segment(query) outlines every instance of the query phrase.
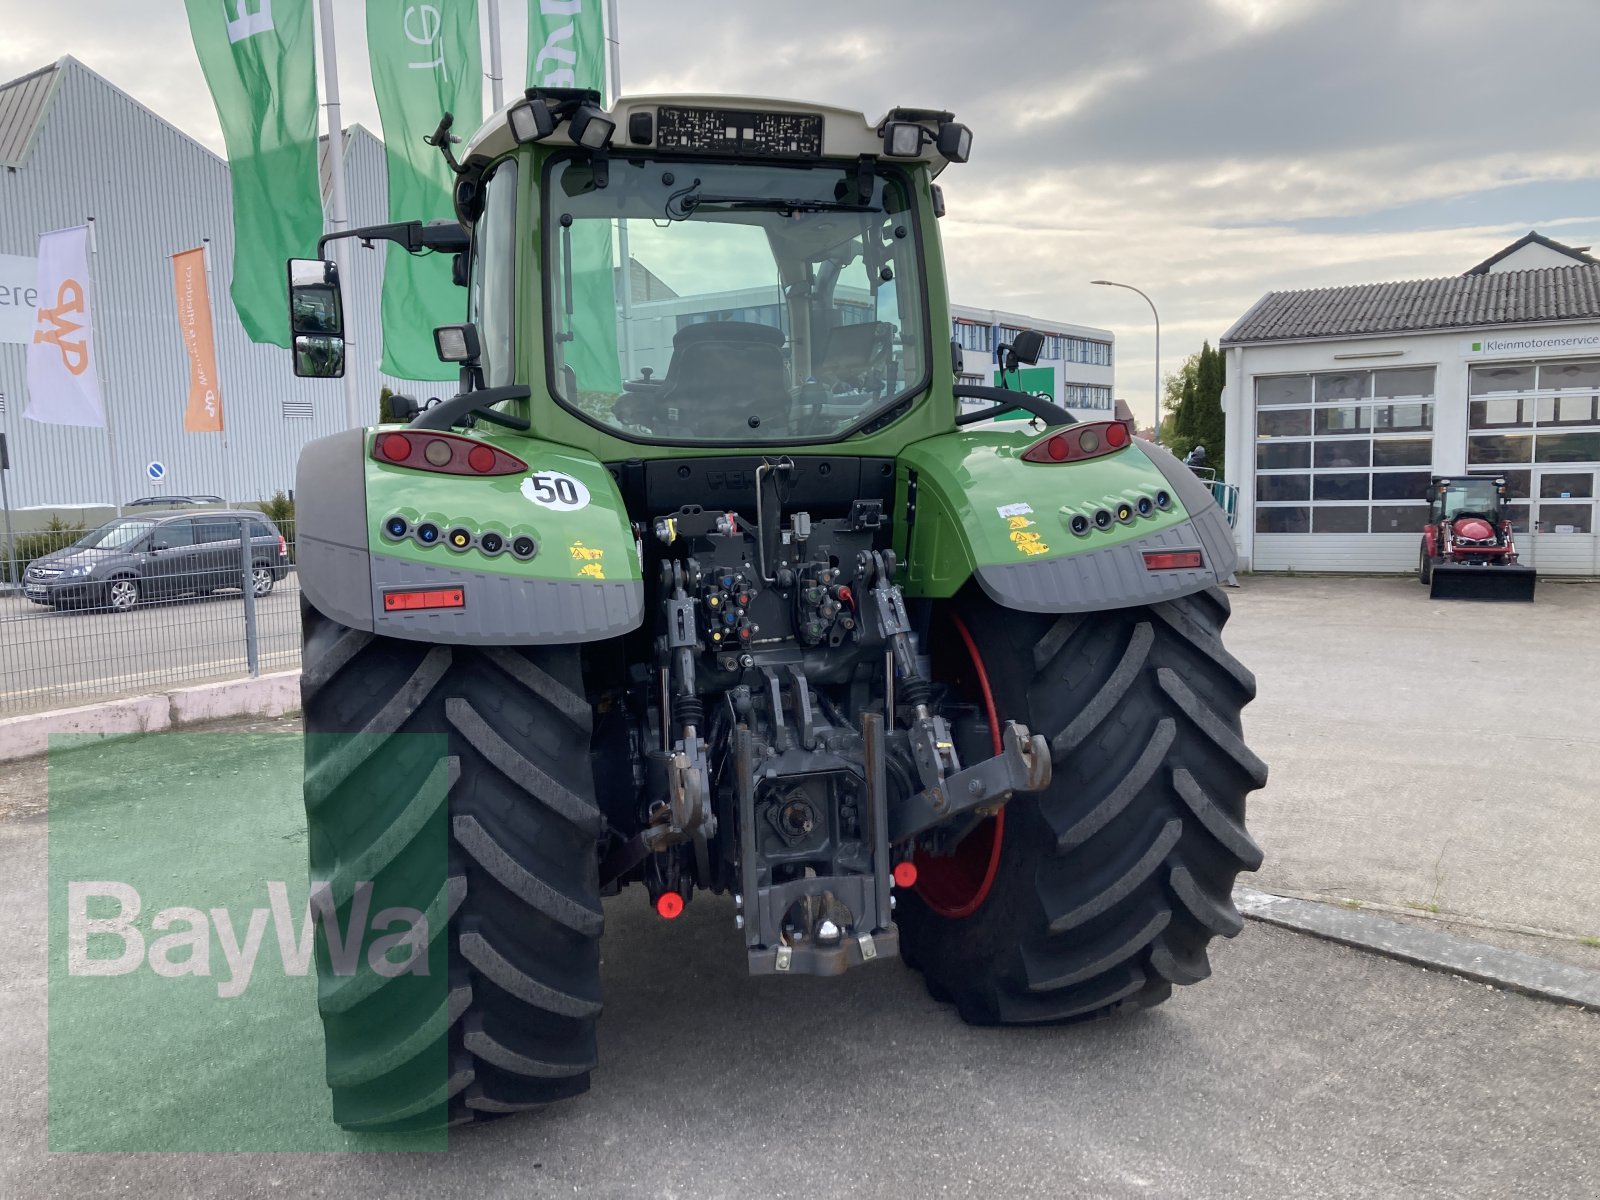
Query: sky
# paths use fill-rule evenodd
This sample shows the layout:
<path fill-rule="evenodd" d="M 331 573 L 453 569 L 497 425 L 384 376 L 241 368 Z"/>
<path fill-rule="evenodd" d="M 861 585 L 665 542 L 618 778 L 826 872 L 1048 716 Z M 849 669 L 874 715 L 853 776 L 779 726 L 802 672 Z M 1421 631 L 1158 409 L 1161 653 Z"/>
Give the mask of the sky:
<path fill-rule="evenodd" d="M 1160 310 L 1162 372 L 1219 336 L 1266 291 L 1458 274 L 1532 228 L 1569 245 L 1600 245 L 1600 96 L 1593 85 L 1600 16 L 1597 0 L 991 0 L 806 0 L 617 0 L 623 92 L 696 91 L 793 97 L 859 109 L 874 121 L 893 105 L 950 109 L 975 132 L 972 160 L 943 174 L 948 213 L 941 225 L 953 301 L 1112 329 L 1117 336 L 1116 389 L 1142 416 L 1156 389 L 1151 311 L 1135 293 L 1089 285 L 1103 277 L 1140 287 Z M 58 0 L 10 9 L 0 50 L 0 78 L 9 78 L 71 54 L 219 153 L 222 142 L 178 0 Z M 333 0 L 344 121 L 381 129 L 369 80 L 360 0 Z M 499 7 L 509 91 L 526 72 L 525 0 L 484 0 Z"/>

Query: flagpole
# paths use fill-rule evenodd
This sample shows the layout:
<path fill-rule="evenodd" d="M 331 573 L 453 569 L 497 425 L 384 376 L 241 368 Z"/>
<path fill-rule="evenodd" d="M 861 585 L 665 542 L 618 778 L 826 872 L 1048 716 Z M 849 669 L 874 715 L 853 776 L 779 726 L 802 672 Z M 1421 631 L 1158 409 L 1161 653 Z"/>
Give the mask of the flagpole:
<path fill-rule="evenodd" d="M 97 331 L 91 328 L 92 343 L 95 347 L 94 358 L 95 374 L 99 384 L 101 405 L 105 420 L 108 480 L 111 491 L 111 506 L 119 517 L 122 513 L 122 502 L 118 500 L 117 459 L 111 406 L 108 397 Z M 90 297 L 96 296 L 95 274 L 93 267 L 98 251 L 95 217 L 89 216 L 86 220 L 88 246 L 90 258 Z M 98 312 L 101 306 L 91 298 L 92 312 Z"/>
<path fill-rule="evenodd" d="M 231 497 L 227 493 L 235 477 L 230 469 L 230 449 L 225 418 L 223 416 L 221 434 L 223 477 L 229 484 L 223 488 L 225 502 L 231 503 Z M 209 315 L 212 289 L 211 238 L 205 236 L 202 240 L 202 258 L 207 310 Z M 221 349 L 213 328 L 213 366 L 217 375 L 213 381 L 218 399 L 219 417 L 222 391 L 221 384 Z"/>
<path fill-rule="evenodd" d="M 324 77 L 328 130 L 330 174 L 330 209 L 327 217 L 333 233 L 342 233 L 349 225 L 346 203 L 344 168 L 344 139 L 340 114 L 340 101 L 335 38 L 331 0 L 319 0 Z M 351 369 L 353 357 L 351 350 L 356 344 L 350 315 L 351 303 L 346 299 L 344 307 L 345 357 L 344 386 L 347 426 L 353 428 L 364 427 L 357 380 Z M 330 243 L 342 286 L 353 282 L 348 269 L 349 247 L 344 239 Z"/>
<path fill-rule="evenodd" d="M 504 106 L 504 87 L 499 14 L 499 0 L 487 0 L 489 49 L 490 53 L 490 72 L 489 76 L 491 87 L 492 109 L 497 112 Z"/>
<path fill-rule="evenodd" d="M 623 325 L 623 360 L 624 378 L 631 378 L 634 370 L 632 341 L 631 312 L 633 275 L 626 218 L 618 218 L 618 244 L 621 263 L 619 296 Z M 610 100 L 613 104 L 620 96 L 620 45 L 618 35 L 618 0 L 607 0 L 605 16 L 605 36 L 610 87 Z"/>

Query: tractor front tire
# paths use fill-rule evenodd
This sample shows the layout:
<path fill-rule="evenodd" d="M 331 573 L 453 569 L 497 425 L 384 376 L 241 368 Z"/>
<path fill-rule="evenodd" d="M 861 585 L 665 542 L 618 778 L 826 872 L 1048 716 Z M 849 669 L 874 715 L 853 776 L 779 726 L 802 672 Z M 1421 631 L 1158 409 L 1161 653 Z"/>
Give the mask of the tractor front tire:
<path fill-rule="evenodd" d="M 898 905 L 903 951 L 936 998 L 954 1003 L 963 1019 L 974 1024 L 1052 1023 L 1091 1019 L 1161 1003 L 1178 986 L 1209 976 L 1208 943 L 1243 927 L 1230 895 L 1237 873 L 1258 868 L 1263 856 L 1244 826 L 1245 797 L 1266 782 L 1266 767 L 1241 740 L 1240 710 L 1255 695 L 1255 677 L 1223 649 L 1219 633 L 1230 612 L 1226 595 L 1216 589 L 1149 607 L 1056 616 L 1007 611 L 970 592 L 944 611 L 952 629 L 942 643 L 971 659 L 954 688 L 967 699 L 991 698 L 998 720 L 1019 720 L 1051 743 L 1053 782 L 1040 793 L 1014 795 L 999 816 L 965 838 L 952 856 L 918 856 L 920 882 Z"/>
<path fill-rule="evenodd" d="M 428 917 L 428 974 L 386 978 L 361 961 L 354 975 L 331 972 L 324 938 L 318 937 L 319 1000 L 335 1119 L 344 1127 L 375 1131 L 423 1128 L 481 1120 L 585 1092 L 596 1056 L 601 915 L 596 847 L 603 820 L 595 802 L 589 744 L 592 716 L 584 691 L 578 647 L 458 647 L 390 639 L 343 626 L 303 602 L 305 785 L 312 881 L 330 881 L 342 930 L 354 887 L 372 880 L 373 894 L 433 872 L 414 905 Z"/>
<path fill-rule="evenodd" d="M 1422 586 L 1430 586 L 1433 572 L 1433 564 L 1425 546 L 1419 550 L 1418 580 Z"/>

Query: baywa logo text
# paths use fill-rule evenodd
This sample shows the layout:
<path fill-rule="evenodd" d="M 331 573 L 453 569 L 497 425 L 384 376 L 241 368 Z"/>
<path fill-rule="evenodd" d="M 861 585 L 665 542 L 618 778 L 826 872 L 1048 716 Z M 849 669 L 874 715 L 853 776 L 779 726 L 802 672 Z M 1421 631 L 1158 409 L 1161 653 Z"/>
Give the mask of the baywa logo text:
<path fill-rule="evenodd" d="M 217 996 L 229 1000 L 243 995 L 252 978 L 270 920 L 273 925 L 281 963 L 286 976 L 305 976 L 310 968 L 316 927 L 323 928 L 332 973 L 349 977 L 359 970 L 363 947 L 368 966 L 380 976 L 428 975 L 428 920 L 422 911 L 407 907 L 390 907 L 371 914 L 372 883 L 363 881 L 353 888 L 347 923 L 340 929 L 334 893 L 327 882 L 314 882 L 298 925 L 291 911 L 287 884 L 278 880 L 266 883 L 268 906 L 250 909 L 241 933 L 228 908 L 171 907 L 156 911 L 148 926 L 159 935 L 148 940 L 135 923 L 144 905 L 136 888 L 124 882 L 102 880 L 68 882 L 68 975 L 73 976 L 127 976 L 146 966 L 159 978 L 213 977 L 213 930 L 222 961 L 215 973 Z M 98 913 L 116 905 L 115 914 L 90 916 L 91 901 Z"/>
<path fill-rule="evenodd" d="M 1493 353 L 1516 353 L 1573 349 L 1589 349 L 1600 348 L 1600 334 L 1578 334 L 1559 336 L 1512 338 L 1487 338 L 1470 343 L 1474 352 Z"/>

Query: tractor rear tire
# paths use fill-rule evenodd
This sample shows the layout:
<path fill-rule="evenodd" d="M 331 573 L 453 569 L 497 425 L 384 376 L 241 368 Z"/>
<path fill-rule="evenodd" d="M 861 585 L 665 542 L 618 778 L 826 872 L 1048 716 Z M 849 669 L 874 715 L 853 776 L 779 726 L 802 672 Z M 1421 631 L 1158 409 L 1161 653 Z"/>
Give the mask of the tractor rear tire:
<path fill-rule="evenodd" d="M 959 649 L 970 638 L 967 678 L 951 684 L 970 699 L 987 687 L 999 720 L 1020 720 L 1051 744 L 1054 772 L 1048 789 L 1014 796 L 1000 813 L 942 859 L 919 855 L 920 882 L 898 905 L 903 950 L 936 998 L 954 1003 L 963 1019 L 974 1024 L 1053 1023 L 1093 1019 L 1161 1003 L 1177 985 L 1196 983 L 1210 974 L 1206 947 L 1215 936 L 1233 937 L 1243 926 L 1230 896 L 1237 873 L 1258 868 L 1263 855 L 1244 827 L 1245 797 L 1266 782 L 1267 768 L 1241 740 L 1240 710 L 1255 695 L 1255 677 L 1223 649 L 1219 633 L 1230 612 L 1226 595 L 1217 589 L 1149 607 L 1057 616 L 1005 611 L 979 595 L 966 594 L 944 612 L 955 630 L 939 642 Z"/>
<path fill-rule="evenodd" d="M 1423 586 L 1431 586 L 1433 564 L 1425 548 L 1419 549 L 1419 558 L 1418 575 L 1419 583 Z"/>
<path fill-rule="evenodd" d="M 596 847 L 601 825 L 588 749 L 592 721 L 576 646 L 472 648 L 396 640 L 345 627 L 303 602 L 305 787 L 312 880 L 334 880 L 334 902 L 344 904 L 355 879 L 374 880 L 374 894 L 399 873 L 434 870 L 428 907 L 430 979 L 404 974 L 388 980 L 361 963 L 355 975 L 332 975 L 319 937 L 319 995 L 334 1116 L 342 1126 L 372 1131 L 416 1129 L 481 1120 L 585 1092 L 596 1057 L 601 911 Z"/>

